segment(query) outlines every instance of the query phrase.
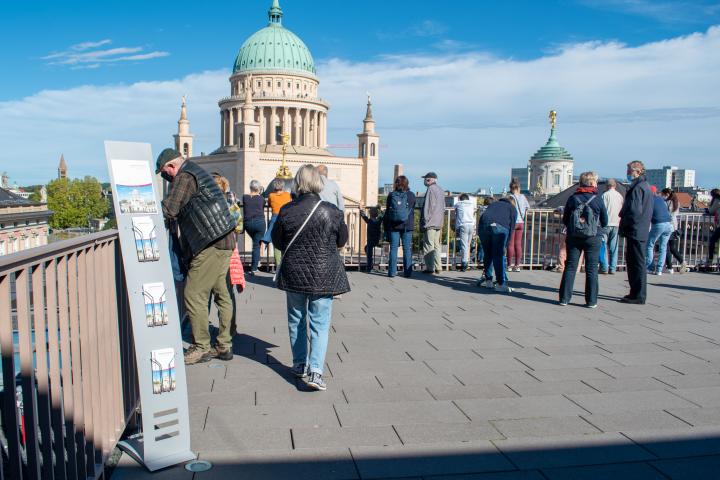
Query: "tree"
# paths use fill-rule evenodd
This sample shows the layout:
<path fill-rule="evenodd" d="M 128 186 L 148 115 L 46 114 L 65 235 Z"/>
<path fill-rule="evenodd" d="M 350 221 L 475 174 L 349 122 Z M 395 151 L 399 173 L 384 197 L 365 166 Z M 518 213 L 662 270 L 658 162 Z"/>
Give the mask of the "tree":
<path fill-rule="evenodd" d="M 47 186 L 48 200 L 48 206 L 54 213 L 50 220 L 51 227 L 59 229 L 75 227 L 83 227 L 88 225 L 88 220 L 92 218 L 102 218 L 108 213 L 108 203 L 103 197 L 100 183 L 93 177 L 87 176 L 83 179 L 76 179 L 70 180 L 63 178 L 51 181 Z"/>

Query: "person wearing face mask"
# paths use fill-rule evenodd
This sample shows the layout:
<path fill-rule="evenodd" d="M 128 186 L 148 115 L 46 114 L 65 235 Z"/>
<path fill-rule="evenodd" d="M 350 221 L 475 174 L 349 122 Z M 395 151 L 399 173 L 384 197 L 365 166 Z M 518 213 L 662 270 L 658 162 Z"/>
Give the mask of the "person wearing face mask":
<path fill-rule="evenodd" d="M 177 223 L 183 242 L 183 255 L 188 266 L 184 296 L 184 303 L 192 327 L 193 343 L 184 354 L 185 364 L 192 364 L 209 361 L 213 356 L 223 360 L 233 359 L 231 344 L 232 301 L 227 285 L 227 275 L 231 256 L 236 244 L 234 233 L 236 223 L 229 210 L 226 198 L 210 174 L 194 162 L 185 160 L 177 150 L 169 148 L 161 152 L 156 161 L 156 173 L 162 173 L 164 177 L 171 179 L 169 192 L 162 202 L 163 215 L 167 225 Z M 208 302 L 212 292 L 219 314 L 219 332 L 215 349 L 211 352 L 209 328 Z"/>
<path fill-rule="evenodd" d="M 619 234 L 626 239 L 626 267 L 630 289 L 630 293 L 621 299 L 621 302 L 633 304 L 645 304 L 647 293 L 646 249 L 650 230 L 653 211 L 653 195 L 645 176 L 645 167 L 641 161 L 632 161 L 627 166 L 627 179 L 629 183 L 623 206 L 620 212 Z"/>

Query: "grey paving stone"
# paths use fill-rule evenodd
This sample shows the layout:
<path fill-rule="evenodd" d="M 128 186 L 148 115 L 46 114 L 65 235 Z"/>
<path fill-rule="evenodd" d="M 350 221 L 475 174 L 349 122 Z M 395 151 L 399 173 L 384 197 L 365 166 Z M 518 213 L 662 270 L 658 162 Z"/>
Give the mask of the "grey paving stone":
<path fill-rule="evenodd" d="M 511 472 L 503 472 L 480 474 L 454 475 L 448 476 L 443 475 L 437 476 L 425 476 L 423 480 L 547 480 L 537 471 L 513 471 Z"/>
<path fill-rule="evenodd" d="M 684 408 L 694 406 L 693 404 L 665 390 L 656 390 L 654 391 L 643 391 L 625 392 L 582 394 L 571 394 L 567 396 L 593 414 L 604 414 L 628 411 L 657 410 L 672 408 Z"/>
<path fill-rule="evenodd" d="M 380 478 L 396 476 L 402 477 L 416 475 L 424 476 L 489 472 L 496 471 L 513 470 L 514 466 L 489 442 L 466 445 L 458 444 L 410 445 L 398 447 L 363 447 L 351 449 L 353 457 L 362 478 Z"/>
<path fill-rule="evenodd" d="M 361 403 L 334 406 L 342 426 L 383 425 L 423 423 L 460 423 L 469 421 L 455 405 L 446 401 L 437 401 L 396 403 Z"/>
<path fill-rule="evenodd" d="M 440 387 L 461 385 L 460 381 L 456 378 L 449 374 L 436 375 L 429 371 L 423 375 L 400 375 L 380 374 L 375 376 L 383 388 L 420 386 L 425 387 Z"/>
<path fill-rule="evenodd" d="M 673 480 L 686 480 L 709 479 L 716 478 L 720 469 L 720 456 L 706 456 L 708 457 L 687 458 L 683 459 L 663 460 L 651 462 L 653 466 Z"/>
<path fill-rule="evenodd" d="M 272 450 L 289 450 L 293 448 L 289 428 L 268 428 L 251 425 L 238 425 L 233 422 L 213 422 L 208 424 L 204 430 L 197 432 L 192 432 L 192 447 L 194 451 L 219 451 L 232 450 L 238 452 Z"/>
<path fill-rule="evenodd" d="M 695 361 L 693 362 L 686 362 L 682 363 L 676 362 L 663 364 L 665 367 L 672 370 L 686 375 L 697 374 L 716 374 L 720 373 L 720 364 L 708 362 Z"/>
<path fill-rule="evenodd" d="M 620 464 L 599 465 L 582 467 L 573 467 L 554 469 L 544 469 L 543 474 L 550 480 L 606 480 L 610 479 L 617 480 L 664 480 L 667 478 L 647 463 L 622 463 Z"/>
<path fill-rule="evenodd" d="M 581 380 L 595 378 L 610 378 L 608 374 L 597 368 L 566 368 L 568 369 L 535 370 L 531 372 L 532 376 L 543 382 L 548 381 Z"/>
<path fill-rule="evenodd" d="M 612 366 L 618 365 L 618 363 L 599 354 L 569 355 L 535 356 L 529 357 L 521 354 L 516 357 L 522 363 L 531 367 L 535 370 L 546 370 L 570 368 L 588 368 Z"/>
<path fill-rule="evenodd" d="M 428 391 L 435 399 L 440 400 L 478 399 L 497 398 L 508 398 L 517 397 L 517 394 L 504 384 L 489 383 L 489 384 L 470 385 L 464 386 L 461 385 L 448 387 L 428 387 Z"/>
<path fill-rule="evenodd" d="M 668 412 L 678 417 L 696 427 L 713 426 L 720 425 L 720 407 L 711 407 L 707 408 L 696 408 L 674 409 L 669 409 Z"/>
<path fill-rule="evenodd" d="M 700 374 L 696 375 L 680 375 L 657 377 L 657 380 L 679 389 L 711 387 L 720 386 L 720 374 Z"/>
<path fill-rule="evenodd" d="M 508 387 L 522 396 L 545 395 L 552 395 L 576 393 L 594 393 L 597 391 L 578 380 L 568 380 L 566 381 L 559 381 L 541 382 L 533 381 L 508 383 Z"/>
<path fill-rule="evenodd" d="M 474 442 L 480 440 L 500 439 L 505 438 L 501 433 L 488 422 L 478 422 L 447 424 L 440 423 L 426 424 L 395 425 L 395 428 L 404 444 L 424 444 L 464 442 Z"/>
<path fill-rule="evenodd" d="M 696 362 L 705 363 L 707 361 L 698 359 L 681 351 L 657 351 L 655 352 L 625 353 L 607 354 L 609 358 L 623 365 L 629 366 L 634 365 L 657 365 L 677 363 L 692 363 Z"/>
<path fill-rule="evenodd" d="M 586 420 L 597 427 L 601 430 L 607 432 L 623 432 L 631 430 L 652 430 L 675 429 L 681 430 L 692 427 L 688 424 L 664 411 L 658 410 L 646 410 L 648 411 L 616 412 L 612 414 L 604 414 L 582 415 Z"/>
<path fill-rule="evenodd" d="M 490 422 L 493 425 L 506 437 L 510 438 L 515 437 L 525 438 L 530 437 L 543 437 L 565 435 L 598 434 L 600 430 L 596 428 L 578 416 L 565 416 L 563 417 L 531 418 L 516 420 L 494 420 Z"/>
<path fill-rule="evenodd" d="M 297 449 L 308 448 L 333 448 L 339 445 L 351 447 L 366 446 L 379 446 L 400 445 L 401 441 L 391 426 L 362 426 L 358 427 L 314 427 L 292 428 L 293 447 Z"/>
<path fill-rule="evenodd" d="M 378 383 L 376 388 L 365 388 L 353 387 L 342 389 L 349 404 L 364 403 L 399 402 L 426 401 L 434 400 L 427 388 L 419 386 L 380 388 Z"/>
<path fill-rule="evenodd" d="M 518 468 L 523 469 L 546 468 L 613 463 L 654 459 L 654 457 L 625 437 L 619 434 L 602 433 L 582 436 L 568 436 L 544 438 L 527 438 L 492 441 Z"/>
<path fill-rule="evenodd" d="M 603 393 L 617 392 L 638 391 L 664 390 L 672 387 L 654 378 L 623 378 L 615 379 L 609 378 L 588 379 L 582 381 L 585 383 L 598 390 Z M 674 377 L 665 377 L 669 379 Z"/>
<path fill-rule="evenodd" d="M 202 452 L 198 458 L 212 462 L 213 467 L 210 471 L 202 473 L 201 478 L 205 480 L 225 480 L 233 478 L 240 478 L 250 480 L 282 479 L 287 478 L 306 480 L 315 480 L 319 478 L 331 480 L 346 480 L 359 478 L 348 448 L 336 448 L 334 449 L 324 449 L 281 451 L 252 452 L 242 453 L 231 451 L 214 451 Z"/>
<path fill-rule="evenodd" d="M 460 400 L 455 403 L 474 421 L 480 420 L 517 419 L 534 417 L 565 416 L 579 415 L 586 412 L 563 396 L 539 396 L 515 398 L 495 399 Z"/>
<path fill-rule="evenodd" d="M 697 427 L 685 430 L 645 431 L 638 431 L 622 432 L 626 436 L 652 453 L 659 458 L 677 458 L 708 455 L 720 455 L 720 427 Z"/>
<path fill-rule="evenodd" d="M 331 404 L 316 405 L 311 408 L 296 409 L 290 410 L 287 405 L 269 405 L 246 407 L 225 406 L 211 407 L 207 418 L 206 429 L 215 428 L 219 425 L 224 424 L 230 427 L 234 426 L 238 427 L 252 425 L 261 428 L 272 428 L 285 427 L 290 428 L 308 426 L 338 426 L 338 420 L 332 405 Z M 314 394 L 322 394 L 317 392 Z"/>
<path fill-rule="evenodd" d="M 600 367 L 599 370 L 614 378 L 630 378 L 647 377 L 666 376 L 681 373 L 675 372 L 664 366 L 656 365 L 641 365 L 639 366 L 628 366 L 606 367 Z"/>
<path fill-rule="evenodd" d="M 677 395 L 703 407 L 720 407 L 720 386 L 716 387 L 696 388 L 681 388 L 673 391 Z"/>

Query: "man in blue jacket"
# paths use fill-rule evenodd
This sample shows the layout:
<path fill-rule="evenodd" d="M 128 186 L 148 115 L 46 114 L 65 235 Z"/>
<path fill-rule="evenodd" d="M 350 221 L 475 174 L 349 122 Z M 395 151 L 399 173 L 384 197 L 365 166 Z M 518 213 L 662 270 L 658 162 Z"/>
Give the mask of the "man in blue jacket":
<path fill-rule="evenodd" d="M 633 161 L 627 165 L 627 180 L 630 182 L 620 214 L 619 234 L 626 239 L 626 266 L 631 292 L 620 300 L 625 303 L 640 304 L 645 304 L 647 287 L 646 250 L 653 211 L 653 195 L 645 176 L 645 168 L 643 163 L 639 161 Z"/>

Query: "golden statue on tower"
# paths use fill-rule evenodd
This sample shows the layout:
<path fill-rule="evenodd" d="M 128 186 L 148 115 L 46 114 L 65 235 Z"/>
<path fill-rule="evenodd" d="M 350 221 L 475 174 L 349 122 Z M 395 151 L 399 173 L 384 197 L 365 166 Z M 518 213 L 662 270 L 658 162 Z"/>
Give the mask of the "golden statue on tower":
<path fill-rule="evenodd" d="M 292 179 L 293 176 L 289 168 L 286 163 L 286 154 L 289 143 L 290 138 L 290 134 L 286 133 L 281 133 L 282 145 L 282 162 L 276 174 L 276 178 L 287 179 Z"/>

